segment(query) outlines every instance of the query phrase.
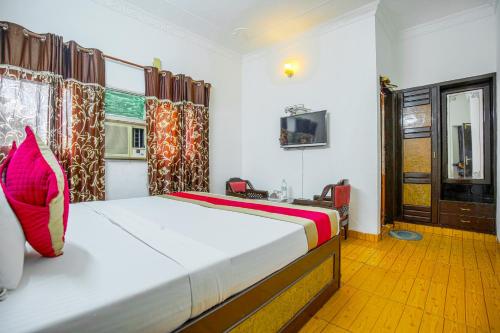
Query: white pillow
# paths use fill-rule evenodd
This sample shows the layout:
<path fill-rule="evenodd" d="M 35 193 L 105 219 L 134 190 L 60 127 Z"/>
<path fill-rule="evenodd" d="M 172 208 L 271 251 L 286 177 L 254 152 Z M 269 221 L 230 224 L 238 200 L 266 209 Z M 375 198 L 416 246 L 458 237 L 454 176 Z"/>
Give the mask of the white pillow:
<path fill-rule="evenodd" d="M 18 285 L 22 277 L 25 251 L 25 236 L 18 220 L 11 208 L 6 198 L 1 185 L 0 186 L 0 292 L 2 288 L 15 289 Z"/>

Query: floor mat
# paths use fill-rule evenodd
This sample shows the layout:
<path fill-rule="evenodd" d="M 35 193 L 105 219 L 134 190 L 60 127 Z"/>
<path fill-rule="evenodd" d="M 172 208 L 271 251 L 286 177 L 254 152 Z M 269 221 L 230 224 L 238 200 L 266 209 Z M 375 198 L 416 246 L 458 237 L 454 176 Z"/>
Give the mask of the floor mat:
<path fill-rule="evenodd" d="M 404 240 L 413 240 L 417 241 L 422 239 L 422 235 L 419 233 L 411 231 L 397 230 L 391 230 L 389 233 L 392 237 L 397 239 Z"/>

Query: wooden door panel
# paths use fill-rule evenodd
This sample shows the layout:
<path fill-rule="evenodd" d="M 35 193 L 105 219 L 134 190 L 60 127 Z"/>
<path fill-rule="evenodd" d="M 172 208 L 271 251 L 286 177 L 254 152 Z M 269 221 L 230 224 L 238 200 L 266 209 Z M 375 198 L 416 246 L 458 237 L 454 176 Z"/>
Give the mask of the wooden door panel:
<path fill-rule="evenodd" d="M 422 184 L 404 183 L 403 186 L 403 206 L 416 206 L 431 207 L 431 184 Z"/>
<path fill-rule="evenodd" d="M 417 89 L 403 92 L 401 96 L 401 129 L 401 162 L 400 171 L 402 175 L 401 202 L 401 214 L 404 219 L 411 222 L 424 223 L 431 223 L 431 217 L 432 187 L 431 183 L 432 175 L 432 143 L 432 128 L 433 122 L 432 117 L 431 90 L 428 88 L 419 88 Z"/>
<path fill-rule="evenodd" d="M 416 138 L 412 139 L 403 139 L 403 173 L 431 173 L 431 161 L 432 153 L 431 138 Z"/>
<path fill-rule="evenodd" d="M 403 128 L 429 127 L 431 126 L 432 121 L 431 104 L 427 104 L 423 105 L 415 106 L 403 108 Z"/>

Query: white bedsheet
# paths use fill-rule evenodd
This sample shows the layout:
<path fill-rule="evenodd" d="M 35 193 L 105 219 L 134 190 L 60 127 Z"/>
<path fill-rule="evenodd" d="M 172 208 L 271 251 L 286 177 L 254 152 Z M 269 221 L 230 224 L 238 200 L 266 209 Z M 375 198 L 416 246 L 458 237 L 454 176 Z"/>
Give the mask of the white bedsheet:
<path fill-rule="evenodd" d="M 173 330 L 189 319 L 198 315 L 287 265 L 307 252 L 307 241 L 303 227 L 299 225 L 241 213 L 211 209 L 188 203 L 156 197 L 76 204 L 71 205 L 64 255 L 53 259 L 41 258 L 32 250 L 28 253 L 22 282 L 18 289 L 10 293 L 6 301 L 0 303 L 0 332 L 64 331 L 79 332 L 163 332 Z"/>
<path fill-rule="evenodd" d="M 257 282 L 290 263 L 307 252 L 307 241 L 303 227 L 299 225 L 256 216 L 208 208 L 189 203 L 157 197 L 148 197 L 104 202 L 94 202 L 86 204 L 133 234 L 141 240 L 179 263 L 189 271 L 192 295 L 192 318 L 197 315 Z"/>
<path fill-rule="evenodd" d="M 188 273 L 182 266 L 133 238 L 82 204 L 75 204 L 70 206 L 70 213 L 64 254 L 56 258 L 42 258 L 30 249 L 26 256 L 23 278 L 18 289 L 9 293 L 8 298 L 0 304 L 0 332 L 114 332 L 164 332 L 175 329 L 190 317 L 191 309 L 191 297 Z"/>

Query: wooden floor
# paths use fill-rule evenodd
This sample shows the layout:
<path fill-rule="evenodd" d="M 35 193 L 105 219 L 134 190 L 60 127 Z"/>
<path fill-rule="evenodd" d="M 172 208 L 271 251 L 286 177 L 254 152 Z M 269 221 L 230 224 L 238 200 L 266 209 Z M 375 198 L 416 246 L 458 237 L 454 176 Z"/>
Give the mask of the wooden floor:
<path fill-rule="evenodd" d="M 373 243 L 350 238 L 342 243 L 341 279 L 341 287 L 322 309 L 304 326 L 301 332 L 426 332 L 500 332 L 500 246 L 494 242 L 482 239 L 465 239 L 458 237 L 434 234 L 424 234 L 423 241 L 401 241 L 388 237 L 377 243 Z"/>

